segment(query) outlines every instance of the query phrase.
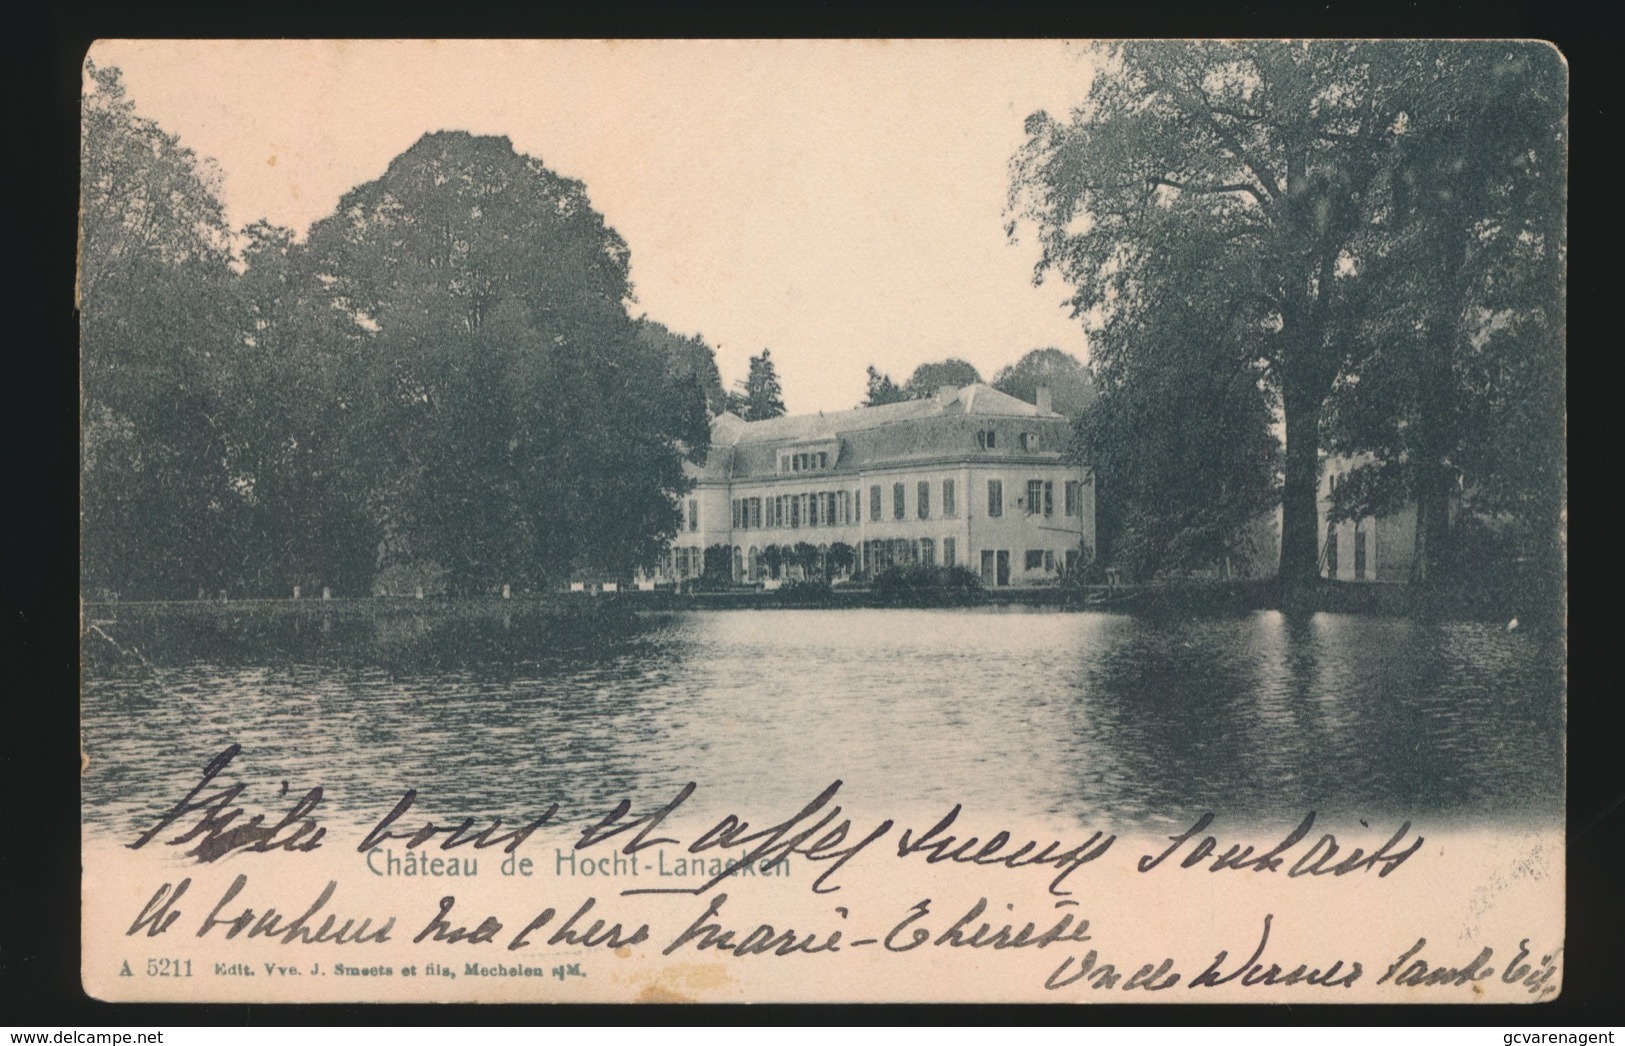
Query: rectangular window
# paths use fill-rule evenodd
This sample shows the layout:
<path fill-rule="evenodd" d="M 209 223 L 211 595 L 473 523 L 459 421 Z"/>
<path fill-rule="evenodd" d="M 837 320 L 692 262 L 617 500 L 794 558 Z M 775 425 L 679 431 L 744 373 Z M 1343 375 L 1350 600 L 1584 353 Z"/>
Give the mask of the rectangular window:
<path fill-rule="evenodd" d="M 922 480 L 917 483 L 917 515 L 921 520 L 930 518 L 930 482 Z"/>
<path fill-rule="evenodd" d="M 1365 581 L 1367 574 L 1367 535 L 1366 531 L 1357 527 L 1355 534 L 1354 559 L 1354 576 L 1357 581 Z"/>
<path fill-rule="evenodd" d="M 945 537 L 942 542 L 942 562 L 944 567 L 952 567 L 956 566 L 956 539 L 952 537 Z"/>
<path fill-rule="evenodd" d="M 698 508 L 696 499 L 689 499 L 688 504 L 688 529 L 692 532 L 698 530 Z"/>
<path fill-rule="evenodd" d="M 754 528 L 758 528 L 762 527 L 762 503 L 760 497 L 754 497 L 750 499 L 750 517 L 751 519 L 750 526 Z"/>
<path fill-rule="evenodd" d="M 1081 515 L 1081 483 L 1077 481 L 1067 481 L 1064 488 L 1064 494 L 1065 502 L 1064 507 L 1065 515 L 1069 517 Z"/>
<path fill-rule="evenodd" d="M 827 459 L 827 452 L 819 452 L 817 455 L 817 468 L 820 470 L 824 470 L 828 468 Z"/>
<path fill-rule="evenodd" d="M 1025 569 L 1029 571 L 1042 570 L 1044 563 L 1044 550 L 1038 549 L 1028 549 L 1025 555 Z"/>
<path fill-rule="evenodd" d="M 996 449 L 996 431 L 991 429 L 978 431 L 977 436 L 978 446 L 983 449 Z"/>
<path fill-rule="evenodd" d="M 919 562 L 926 567 L 935 567 L 935 545 L 933 540 L 929 538 L 920 538 L 919 543 Z"/>
<path fill-rule="evenodd" d="M 893 486 L 893 519 L 900 520 L 905 517 L 905 484 L 896 482 Z"/>
<path fill-rule="evenodd" d="M 816 527 L 820 525 L 820 518 L 822 506 L 822 495 L 814 493 L 807 496 L 808 502 L 808 509 L 807 518 L 809 527 Z"/>
<path fill-rule="evenodd" d="M 953 518 L 956 514 L 955 479 L 943 479 L 942 488 L 942 509 L 944 517 Z"/>
<path fill-rule="evenodd" d="M 1055 560 L 1053 550 L 1046 550 L 1044 554 L 1044 569 L 1052 573 L 1055 569 Z"/>
<path fill-rule="evenodd" d="M 871 521 L 878 522 L 881 518 L 882 514 L 881 499 L 881 489 L 879 485 L 872 485 L 870 489 L 870 517 Z"/>
<path fill-rule="evenodd" d="M 854 522 L 862 522 L 862 490 L 860 488 L 852 494 L 852 503 L 854 514 Z"/>
<path fill-rule="evenodd" d="M 801 524 L 801 499 L 797 496 L 790 496 L 789 503 L 790 516 L 789 525 L 792 528 L 799 528 Z"/>
<path fill-rule="evenodd" d="M 987 515 L 991 518 L 1003 517 L 1003 503 L 1002 480 L 998 479 L 988 479 L 987 484 Z"/>
<path fill-rule="evenodd" d="M 740 516 L 740 499 L 731 499 L 730 505 L 731 509 L 731 524 L 733 528 L 738 529 L 741 527 Z"/>
<path fill-rule="evenodd" d="M 1040 513 L 1047 516 L 1053 515 L 1053 483 L 1049 481 L 1037 480 L 1030 480 L 1027 484 L 1026 510 L 1029 515 Z"/>

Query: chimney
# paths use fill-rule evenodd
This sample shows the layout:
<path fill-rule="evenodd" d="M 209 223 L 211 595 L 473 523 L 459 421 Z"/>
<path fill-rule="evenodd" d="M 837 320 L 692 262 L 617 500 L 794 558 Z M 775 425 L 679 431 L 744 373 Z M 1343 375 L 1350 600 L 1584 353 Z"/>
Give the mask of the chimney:
<path fill-rule="evenodd" d="M 1036 406 L 1040 412 L 1052 412 L 1051 390 L 1049 386 L 1045 385 L 1039 385 L 1036 390 Z"/>
<path fill-rule="evenodd" d="M 938 404 L 944 406 L 950 403 L 957 397 L 958 391 L 957 386 L 950 384 L 943 384 L 938 387 L 935 399 Z"/>

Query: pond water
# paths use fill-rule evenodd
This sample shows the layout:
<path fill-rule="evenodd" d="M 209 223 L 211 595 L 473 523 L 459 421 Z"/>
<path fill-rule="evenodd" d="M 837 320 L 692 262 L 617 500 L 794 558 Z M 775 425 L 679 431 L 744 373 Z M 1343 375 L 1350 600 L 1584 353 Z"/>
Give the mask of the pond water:
<path fill-rule="evenodd" d="M 89 831 L 128 838 L 185 794 L 210 758 L 234 742 L 244 749 L 228 773 L 278 816 L 292 801 L 272 799 L 284 780 L 294 796 L 323 785 L 329 819 L 372 823 L 411 787 L 423 816 L 528 819 L 555 802 L 576 821 L 598 816 L 624 797 L 649 810 L 697 781 L 692 807 L 775 818 L 792 813 L 838 778 L 841 802 L 868 809 L 964 807 L 981 817 L 1019 816 L 1160 832 L 1212 809 L 1234 820 L 1293 824 L 1311 809 L 1330 819 L 1421 817 L 1447 822 L 1561 821 L 1564 772 L 1563 648 L 1557 635 L 1490 624 L 1322 614 L 1293 618 L 1276 612 L 1180 619 L 1095 613 L 977 609 L 685 612 L 639 616 L 595 632 L 409 617 L 319 627 L 264 623 L 202 638 L 109 623 L 120 643 L 141 646 L 141 659 L 88 659 L 83 686 L 84 812 Z"/>

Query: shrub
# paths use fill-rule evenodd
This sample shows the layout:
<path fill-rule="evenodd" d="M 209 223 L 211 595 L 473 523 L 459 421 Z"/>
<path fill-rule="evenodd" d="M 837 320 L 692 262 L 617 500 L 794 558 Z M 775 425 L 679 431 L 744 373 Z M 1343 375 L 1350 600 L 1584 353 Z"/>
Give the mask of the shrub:
<path fill-rule="evenodd" d="M 964 567 L 931 567 L 915 564 L 887 568 L 875 576 L 873 586 L 875 592 L 884 602 L 914 605 L 938 605 L 974 602 L 980 593 L 981 579 L 976 573 Z"/>
<path fill-rule="evenodd" d="M 800 603 L 827 603 L 833 595 L 830 583 L 825 579 L 789 580 L 776 590 L 777 598 L 782 601 Z"/>
<path fill-rule="evenodd" d="M 727 591 L 735 587 L 730 578 L 724 573 L 705 573 L 684 583 L 689 591 L 698 593 Z"/>

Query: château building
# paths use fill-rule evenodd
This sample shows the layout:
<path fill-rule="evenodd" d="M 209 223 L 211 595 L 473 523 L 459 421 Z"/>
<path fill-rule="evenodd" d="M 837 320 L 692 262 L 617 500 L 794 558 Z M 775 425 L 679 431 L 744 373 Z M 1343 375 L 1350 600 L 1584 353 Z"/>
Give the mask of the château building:
<path fill-rule="evenodd" d="M 1319 574 L 1331 580 L 1360 581 L 1407 582 L 1412 568 L 1416 542 L 1416 505 L 1410 502 L 1384 515 L 1366 514 L 1354 520 L 1333 520 L 1332 513 L 1335 496 L 1347 473 L 1372 461 L 1370 454 L 1348 457 L 1323 455 L 1318 495 L 1321 520 L 1326 521 L 1319 537 Z"/>
<path fill-rule="evenodd" d="M 726 412 L 713 419 L 711 448 L 705 466 L 687 465 L 696 486 L 683 500 L 681 529 L 655 576 L 668 583 L 726 569 L 733 581 L 754 582 L 799 575 L 801 567 L 787 567 L 781 550 L 804 545 L 818 549 L 820 567 L 829 577 L 876 573 L 893 565 L 962 566 L 978 572 L 988 587 L 1045 583 L 1077 568 L 1084 548 L 1094 548 L 1095 490 L 1086 469 L 1067 460 L 1071 422 L 1052 410 L 1047 388 L 1031 404 L 979 383 L 959 388 L 944 386 L 931 398 L 837 412 L 787 416 L 750 423 Z M 841 545 L 853 551 L 843 562 Z"/>

